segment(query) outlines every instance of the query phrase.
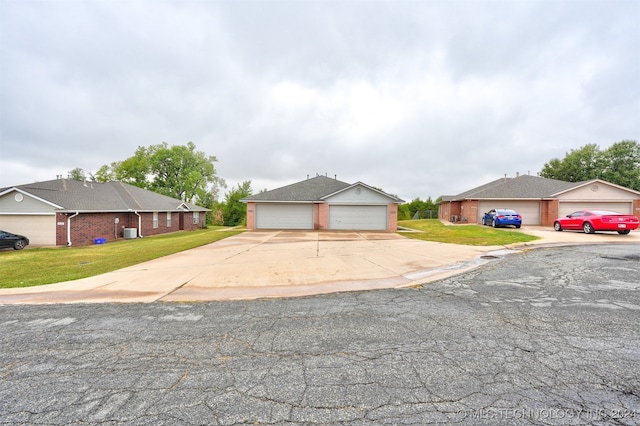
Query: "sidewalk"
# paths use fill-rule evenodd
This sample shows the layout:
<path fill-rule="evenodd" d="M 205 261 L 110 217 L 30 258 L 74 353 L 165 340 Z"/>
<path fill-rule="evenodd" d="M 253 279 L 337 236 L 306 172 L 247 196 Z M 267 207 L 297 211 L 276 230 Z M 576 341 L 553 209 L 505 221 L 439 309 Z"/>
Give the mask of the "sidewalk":
<path fill-rule="evenodd" d="M 569 232 L 557 232 L 543 227 L 528 227 L 522 231 L 541 237 L 541 240 L 514 247 L 491 246 L 487 247 L 466 246 L 414 240 L 392 233 L 362 232 L 278 231 L 257 231 L 247 232 L 208 245 L 97 276 L 73 281 L 27 288 L 0 289 L 0 304 L 140 302 L 145 303 L 159 301 L 200 301 L 301 296 L 337 292 L 412 286 L 426 283 L 464 272 L 489 261 L 487 257 L 503 256 L 524 247 L 565 244 L 606 243 L 640 243 L 640 234 L 622 236 L 612 233 L 591 235 Z"/>

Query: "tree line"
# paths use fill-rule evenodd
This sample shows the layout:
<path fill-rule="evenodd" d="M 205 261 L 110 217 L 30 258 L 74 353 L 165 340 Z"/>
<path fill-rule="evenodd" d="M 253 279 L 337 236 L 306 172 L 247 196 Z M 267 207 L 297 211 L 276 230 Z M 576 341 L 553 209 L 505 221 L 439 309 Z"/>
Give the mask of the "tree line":
<path fill-rule="evenodd" d="M 246 207 L 240 200 L 253 194 L 250 179 L 238 184 L 225 193 L 223 201 L 219 200 L 221 190 L 227 187 L 226 182 L 218 176 L 214 164 L 217 158 L 196 150 L 194 142 L 170 146 L 165 142 L 147 147 L 138 147 L 132 157 L 101 166 L 95 174 L 77 168 L 69 171 L 69 178 L 77 180 L 92 180 L 98 182 L 119 181 L 208 208 L 207 224 L 233 226 L 246 224 Z M 603 150 L 596 144 L 588 144 L 567 153 L 563 159 L 554 158 L 544 165 L 539 175 L 543 177 L 571 182 L 580 182 L 598 178 L 640 192 L 640 146 L 636 140 L 622 140 Z M 398 207 L 398 220 L 431 217 L 438 210 L 439 198 L 435 201 L 428 197 L 423 201 L 419 197 Z"/>

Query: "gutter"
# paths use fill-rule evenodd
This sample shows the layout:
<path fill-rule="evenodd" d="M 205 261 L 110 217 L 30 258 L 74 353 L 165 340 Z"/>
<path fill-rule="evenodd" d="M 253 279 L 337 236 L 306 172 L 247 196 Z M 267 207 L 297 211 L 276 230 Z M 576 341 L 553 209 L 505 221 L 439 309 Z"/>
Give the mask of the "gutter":
<path fill-rule="evenodd" d="M 77 212 L 71 216 L 70 215 L 67 219 L 67 245 L 69 248 L 72 244 L 71 239 L 71 219 L 79 215 L 81 213 Z"/>
<path fill-rule="evenodd" d="M 136 211 L 134 211 L 134 215 L 135 213 L 138 217 L 138 235 L 140 238 L 144 238 L 143 237 L 141 233 L 141 215 Z"/>

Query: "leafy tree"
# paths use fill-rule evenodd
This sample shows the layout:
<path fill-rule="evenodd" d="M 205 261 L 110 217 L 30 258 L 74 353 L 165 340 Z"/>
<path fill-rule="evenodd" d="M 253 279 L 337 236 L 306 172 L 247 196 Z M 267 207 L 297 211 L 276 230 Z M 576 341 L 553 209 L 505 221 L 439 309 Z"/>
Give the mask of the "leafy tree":
<path fill-rule="evenodd" d="M 562 160 L 554 159 L 544 165 L 540 175 L 543 177 L 561 180 L 571 182 L 576 182 L 593 179 L 600 177 L 601 172 L 603 165 L 603 156 L 597 144 L 588 144 L 576 150 L 571 150 Z"/>
<path fill-rule="evenodd" d="M 81 168 L 74 168 L 74 169 L 68 172 L 68 178 L 72 180 L 81 181 L 83 181 L 87 179 L 86 172 Z"/>
<path fill-rule="evenodd" d="M 634 141 L 628 140 L 624 140 L 614 144 L 604 153 L 605 165 L 604 169 L 602 173 L 602 178 L 607 181 L 639 191 L 640 191 L 640 144 Z"/>
<path fill-rule="evenodd" d="M 231 226 L 235 226 L 243 224 L 246 224 L 246 207 L 244 203 L 240 202 L 240 200 L 253 194 L 251 187 L 251 181 L 245 181 L 225 194 L 225 201 L 223 209 L 224 225 Z"/>
<path fill-rule="evenodd" d="M 598 178 L 636 190 L 640 190 L 640 146 L 636 141 L 624 140 L 614 144 L 606 150 L 602 151 L 596 144 L 588 144 L 579 149 L 570 151 L 562 160 L 555 158 L 544 165 L 540 175 L 544 177 L 572 182 L 579 182 Z"/>
<path fill-rule="evenodd" d="M 406 220 L 411 219 L 419 212 L 427 218 L 430 218 L 432 214 L 435 219 L 436 213 L 438 209 L 437 204 L 432 201 L 431 197 L 429 197 L 424 201 L 419 198 L 414 199 L 410 203 L 406 203 L 399 206 L 399 211 L 398 216 L 399 220 Z M 435 212 L 430 214 L 426 212 Z"/>
<path fill-rule="evenodd" d="M 215 200 L 219 187 L 225 187 L 224 180 L 216 176 L 214 164 L 217 160 L 215 156 L 206 156 L 202 151 L 196 151 L 195 143 L 189 142 L 185 145 L 178 145 L 170 146 L 164 141 L 163 143 L 146 147 L 138 147 L 133 156 L 121 161 L 113 162 L 109 166 L 103 165 L 96 174 L 96 179 L 101 182 L 112 181 L 120 181 L 188 202 L 203 204 L 212 203 L 212 193 Z"/>

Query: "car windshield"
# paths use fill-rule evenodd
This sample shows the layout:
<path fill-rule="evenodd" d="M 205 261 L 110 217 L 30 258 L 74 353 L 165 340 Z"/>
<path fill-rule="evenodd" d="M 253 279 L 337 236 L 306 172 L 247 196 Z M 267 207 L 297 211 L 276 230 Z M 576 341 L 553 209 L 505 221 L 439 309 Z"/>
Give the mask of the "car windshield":
<path fill-rule="evenodd" d="M 507 209 L 500 209 L 496 210 L 497 214 L 508 215 L 516 215 L 518 214 L 516 211 Z"/>

